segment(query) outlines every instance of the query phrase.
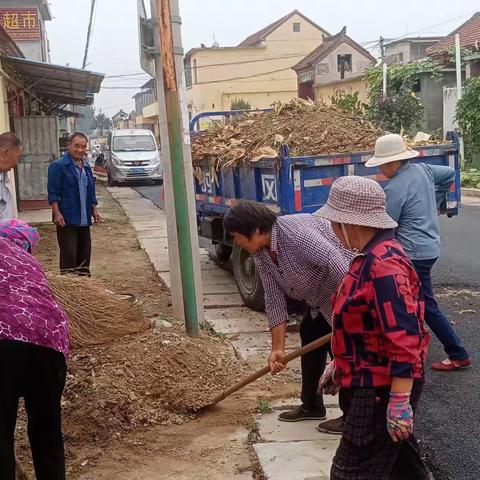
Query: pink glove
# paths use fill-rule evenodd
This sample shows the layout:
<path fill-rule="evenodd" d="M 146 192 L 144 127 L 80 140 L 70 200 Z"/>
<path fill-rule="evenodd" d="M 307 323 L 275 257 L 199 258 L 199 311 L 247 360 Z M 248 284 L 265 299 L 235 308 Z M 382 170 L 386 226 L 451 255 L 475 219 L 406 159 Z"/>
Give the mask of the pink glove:
<path fill-rule="evenodd" d="M 327 365 L 321 377 L 319 384 L 318 390 L 318 394 L 336 395 L 340 389 L 340 386 L 334 384 L 333 378 L 335 367 L 335 362 L 333 361 Z"/>
<path fill-rule="evenodd" d="M 396 393 L 390 392 L 390 399 L 387 410 L 387 429 L 390 436 L 394 442 L 405 440 L 413 433 L 413 411 L 410 402 L 410 393 Z"/>

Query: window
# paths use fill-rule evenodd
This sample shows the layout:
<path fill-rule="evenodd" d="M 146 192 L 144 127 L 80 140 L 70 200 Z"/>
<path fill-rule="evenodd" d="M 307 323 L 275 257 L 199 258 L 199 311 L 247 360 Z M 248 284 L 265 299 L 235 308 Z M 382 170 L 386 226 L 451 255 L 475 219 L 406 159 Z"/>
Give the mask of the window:
<path fill-rule="evenodd" d="M 417 93 L 421 92 L 421 80 L 419 79 L 417 79 L 414 83 L 412 87 L 412 91 L 415 93 Z"/>
<path fill-rule="evenodd" d="M 338 71 L 341 75 L 341 79 L 345 79 L 345 72 L 351 72 L 352 70 L 352 55 L 350 54 L 343 54 L 337 56 L 337 63 Z"/>
<path fill-rule="evenodd" d="M 403 52 L 399 52 L 398 54 L 397 52 L 397 63 L 403 63 L 404 59 L 404 54 Z"/>
<path fill-rule="evenodd" d="M 193 61 L 193 84 L 197 84 L 198 82 L 197 62 L 197 61 L 195 58 Z"/>
<path fill-rule="evenodd" d="M 293 25 L 293 32 L 296 32 L 297 33 L 301 31 L 301 23 L 298 22 L 294 22 Z"/>
<path fill-rule="evenodd" d="M 153 136 L 147 135 L 132 135 L 130 136 L 120 136 L 114 137 L 113 148 L 111 149 L 115 152 L 134 152 L 149 151 L 153 151 L 157 150 Z"/>
<path fill-rule="evenodd" d="M 188 57 L 184 59 L 184 68 L 185 72 L 186 88 L 188 88 L 192 86 L 192 76 L 191 59 Z"/>

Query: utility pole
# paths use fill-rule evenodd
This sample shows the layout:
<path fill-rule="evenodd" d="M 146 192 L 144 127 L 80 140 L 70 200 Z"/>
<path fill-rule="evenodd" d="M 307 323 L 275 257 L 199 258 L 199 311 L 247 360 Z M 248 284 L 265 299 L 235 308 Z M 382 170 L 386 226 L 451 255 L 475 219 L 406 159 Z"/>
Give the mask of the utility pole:
<path fill-rule="evenodd" d="M 380 43 L 381 57 L 383 72 L 383 97 L 386 98 L 387 96 L 387 87 L 388 71 L 388 67 L 386 62 L 385 53 L 385 43 L 384 45 L 385 40 L 383 36 L 380 36 L 380 40 L 379 38 Z"/>
<path fill-rule="evenodd" d="M 457 104 L 461 99 L 463 94 L 462 89 L 462 69 L 461 46 L 461 41 L 460 34 L 457 33 L 455 36 L 455 48 L 456 70 L 457 96 Z M 463 139 L 461 136 L 460 141 L 460 161 L 463 168 L 465 164 L 464 150 L 465 152 Z"/>
<path fill-rule="evenodd" d="M 88 54 L 90 43 L 92 27 L 96 0 L 91 0 L 91 6 L 89 23 L 88 28 L 86 44 L 82 66 L 82 69 L 85 69 L 87 62 Z"/>
<path fill-rule="evenodd" d="M 188 120 L 185 107 L 182 103 L 184 93 L 183 74 L 183 52 L 181 44 L 180 18 L 177 0 L 151 0 L 152 21 L 154 22 L 154 49 L 159 121 L 163 161 L 165 201 L 169 242 L 169 258 L 171 277 L 172 300 L 175 318 L 184 318 L 187 332 L 191 336 L 199 336 L 199 324 L 203 319 L 203 301 L 196 220 L 194 205 L 193 178 Z"/>

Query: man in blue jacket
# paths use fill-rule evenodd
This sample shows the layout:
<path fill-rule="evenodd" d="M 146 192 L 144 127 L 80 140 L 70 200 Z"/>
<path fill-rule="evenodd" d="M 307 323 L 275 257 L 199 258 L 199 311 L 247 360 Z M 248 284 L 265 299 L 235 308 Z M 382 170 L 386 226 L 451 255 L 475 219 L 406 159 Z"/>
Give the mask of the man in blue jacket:
<path fill-rule="evenodd" d="M 432 331 L 442 344 L 448 357 L 442 361 L 432 364 L 433 370 L 451 371 L 467 367 L 471 364 L 469 355 L 456 331 L 440 309 L 434 295 L 431 277 L 431 270 L 439 256 L 441 247 L 438 216 L 438 207 L 446 199 L 446 195 L 455 180 L 455 170 L 449 167 L 410 162 L 409 160 L 419 156 L 419 152 L 409 149 L 400 135 L 390 134 L 381 137 L 377 140 L 374 157 L 366 163 L 366 167 L 378 167 L 390 181 L 385 190 L 387 201 L 387 212 L 398 224 L 396 236 L 415 267 L 422 285 L 425 297 L 425 321 Z"/>
<path fill-rule="evenodd" d="M 87 148 L 88 139 L 83 133 L 75 132 L 69 135 L 67 147 L 69 152 L 50 165 L 48 172 L 48 201 L 52 207 L 53 221 L 57 227 L 57 238 L 60 250 L 60 271 L 64 273 L 68 272 L 80 275 L 90 275 L 91 242 L 90 229 L 92 222 L 98 223 L 100 219 L 97 209 L 94 178 L 91 168 L 85 160 Z"/>

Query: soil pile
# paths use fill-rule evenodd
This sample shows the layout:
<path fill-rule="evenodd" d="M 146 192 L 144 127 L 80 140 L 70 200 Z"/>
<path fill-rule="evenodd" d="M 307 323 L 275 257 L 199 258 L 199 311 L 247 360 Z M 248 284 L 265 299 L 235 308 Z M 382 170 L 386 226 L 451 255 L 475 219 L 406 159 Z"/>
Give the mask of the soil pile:
<path fill-rule="evenodd" d="M 376 140 L 383 132 L 361 117 L 347 114 L 335 106 L 318 105 L 301 99 L 295 99 L 286 104 L 279 105 L 271 112 L 255 112 L 233 117 L 228 123 L 216 125 L 211 129 L 194 136 L 192 140 L 192 152 L 194 163 L 206 158 L 214 159 L 217 168 L 230 168 L 241 162 L 250 161 L 257 161 L 263 158 L 274 158 L 278 156 L 282 143 L 289 146 L 291 156 L 303 156 L 368 151 L 373 151 Z"/>
<path fill-rule="evenodd" d="M 113 343 L 74 352 L 70 364 L 64 399 L 64 412 L 65 434 L 72 443 L 88 440 L 104 441 L 121 436 L 127 432 L 151 425 L 180 425 L 193 418 L 196 411 L 209 404 L 214 397 L 244 374 L 229 345 L 214 337 L 206 335 L 196 339 L 186 337 L 182 329 L 173 327 L 160 329 L 154 328 L 142 334 L 122 338 Z"/>

